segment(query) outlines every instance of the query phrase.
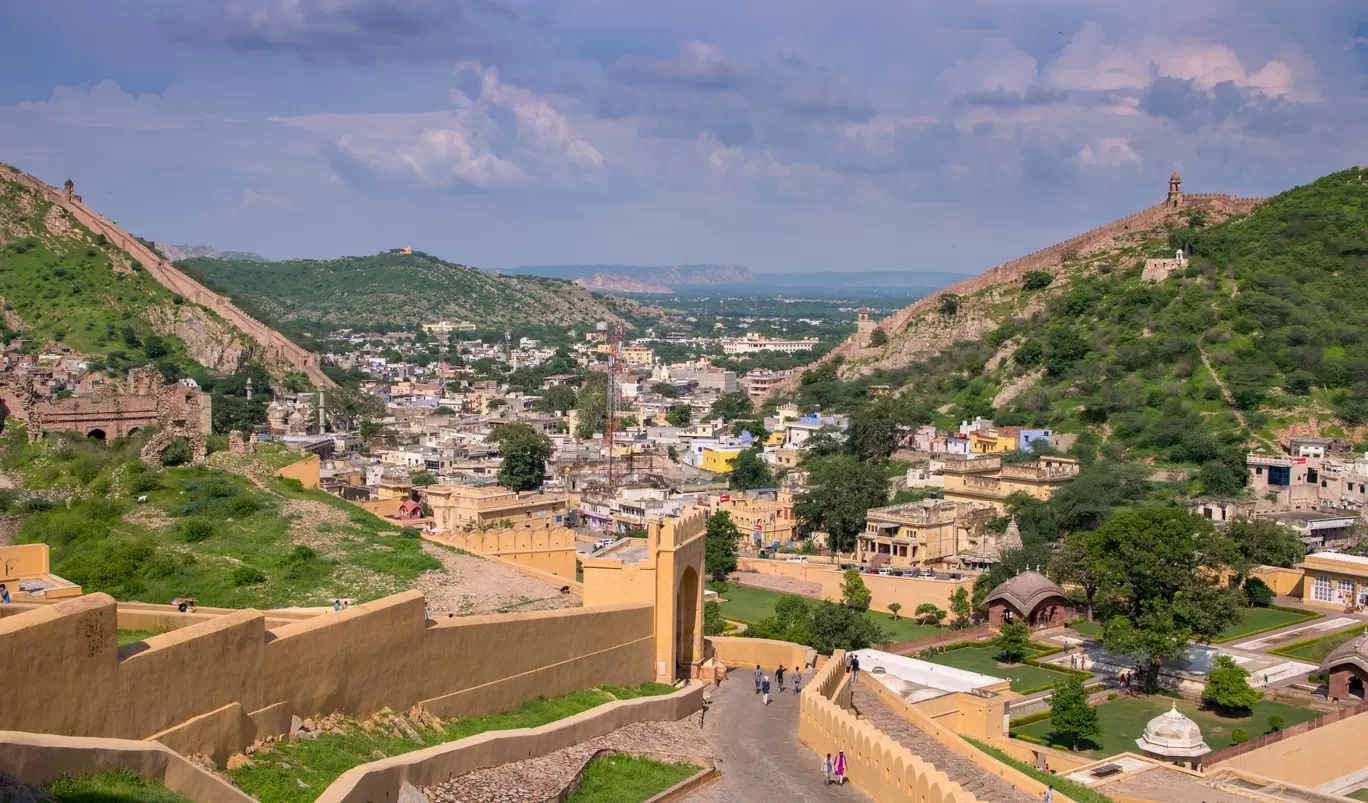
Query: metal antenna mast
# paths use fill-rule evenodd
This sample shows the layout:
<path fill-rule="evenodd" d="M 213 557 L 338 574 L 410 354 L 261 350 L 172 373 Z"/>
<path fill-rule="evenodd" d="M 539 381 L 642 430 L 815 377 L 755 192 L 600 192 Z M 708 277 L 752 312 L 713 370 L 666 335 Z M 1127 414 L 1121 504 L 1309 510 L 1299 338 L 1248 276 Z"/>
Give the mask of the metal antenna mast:
<path fill-rule="evenodd" d="M 623 369 L 622 350 L 623 327 L 618 323 L 609 338 L 605 437 L 607 449 L 607 480 L 609 497 L 615 497 L 617 482 L 615 471 L 615 434 L 619 410 L 620 394 L 619 375 Z"/>

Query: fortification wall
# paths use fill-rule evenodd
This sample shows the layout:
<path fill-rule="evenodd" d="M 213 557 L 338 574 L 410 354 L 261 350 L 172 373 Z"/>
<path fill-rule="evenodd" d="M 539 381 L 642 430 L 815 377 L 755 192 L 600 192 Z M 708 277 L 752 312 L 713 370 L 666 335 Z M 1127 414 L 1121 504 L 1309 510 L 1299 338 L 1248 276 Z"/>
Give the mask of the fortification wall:
<path fill-rule="evenodd" d="M 1321 717 L 1208 755 L 1203 762 L 1208 768 L 1233 769 L 1252 773 L 1285 782 L 1313 788 L 1364 769 L 1361 752 L 1346 746 L 1363 744 L 1368 737 L 1368 704 L 1361 703 L 1351 708 L 1341 709 Z"/>
<path fill-rule="evenodd" d="M 177 750 L 206 753 L 220 760 L 263 736 L 285 732 L 292 714 L 304 717 L 340 712 L 366 718 L 385 706 L 400 711 L 420 703 L 440 717 L 481 715 L 506 710 L 539 695 L 553 696 L 600 684 L 636 685 L 653 679 L 653 606 L 632 604 L 508 615 L 427 621 L 422 593 L 410 591 L 338 612 L 284 624 L 268 631 L 264 613 L 247 609 L 215 617 L 121 648 L 117 644 L 117 604 L 105 594 L 92 594 L 0 619 L 0 730 L 137 739 L 154 737 Z"/>
<path fill-rule="evenodd" d="M 972 594 L 973 577 L 957 581 L 871 575 L 866 574 L 861 576 L 872 594 L 870 608 L 877 611 L 890 612 L 888 605 L 898 602 L 902 615 L 908 615 L 921 604 L 929 602 L 947 610 L 949 598 L 957 588 L 964 587 Z M 743 557 L 738 559 L 738 569 L 742 572 L 754 571 L 758 573 L 791 578 L 817 583 L 821 586 L 821 598 L 832 601 L 842 600 L 843 573 L 829 564 L 807 563 L 789 563 L 785 561 Z"/>
<path fill-rule="evenodd" d="M 567 528 L 534 530 L 501 529 L 482 532 L 472 531 L 458 531 L 450 534 L 424 535 L 429 540 L 472 553 L 509 560 L 564 580 L 576 581 L 576 558 L 575 533 Z"/>
<path fill-rule="evenodd" d="M 877 323 L 891 337 L 896 336 L 916 317 L 937 307 L 944 295 L 968 296 L 990 287 L 1021 280 L 1028 271 L 1055 269 L 1071 251 L 1081 256 L 1108 246 L 1119 237 L 1156 228 L 1171 214 L 1178 210 L 1164 202 L 1095 228 L 1084 233 L 994 267 L 978 276 L 958 282 L 925 297 Z M 1181 209 L 1197 209 L 1233 214 L 1245 214 L 1268 199 L 1217 194 L 1193 194 L 1184 196 Z M 826 355 L 818 363 L 833 359 L 838 355 L 849 358 L 860 352 L 866 339 L 856 333 Z M 802 371 L 798 371 L 775 385 L 768 395 L 791 392 L 799 386 Z"/>
<path fill-rule="evenodd" d="M 215 293 L 180 271 L 169 261 L 149 249 L 134 237 L 103 216 L 87 207 L 77 198 L 68 200 L 63 192 L 26 173 L 11 173 L 10 177 L 29 188 L 50 202 L 60 206 L 93 232 L 104 235 L 108 241 L 127 252 L 143 266 L 154 279 L 171 291 L 214 312 L 257 341 L 274 359 L 286 362 L 307 375 L 314 384 L 320 387 L 334 387 L 335 383 L 321 371 L 320 357 L 298 346 L 283 335 L 242 311 L 225 296 Z"/>
<path fill-rule="evenodd" d="M 815 651 L 807 646 L 777 640 L 741 637 L 705 637 L 707 651 L 723 666 L 741 668 L 743 680 L 746 674 L 744 670 L 758 665 L 765 669 L 772 670 L 780 666 L 799 668 L 811 665 L 815 660 Z"/>
<path fill-rule="evenodd" d="M 837 650 L 800 695 L 799 740 L 819 757 L 844 751 L 848 762 L 847 776 L 854 785 L 871 798 L 886 803 L 938 801 L 942 803 L 970 803 L 978 799 L 948 778 L 945 774 L 864 720 L 859 720 L 847 709 L 850 692 L 850 677 L 844 670 L 844 651 Z"/>

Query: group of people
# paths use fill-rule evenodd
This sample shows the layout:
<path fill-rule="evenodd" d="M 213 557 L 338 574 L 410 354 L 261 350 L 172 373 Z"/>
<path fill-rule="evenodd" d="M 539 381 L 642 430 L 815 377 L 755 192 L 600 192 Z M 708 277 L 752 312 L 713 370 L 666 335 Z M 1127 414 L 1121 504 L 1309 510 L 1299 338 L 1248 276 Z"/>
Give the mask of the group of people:
<path fill-rule="evenodd" d="M 768 706 L 770 699 L 771 683 L 769 677 L 765 674 L 758 663 L 754 671 L 755 693 L 762 696 L 763 704 Z M 793 682 L 793 689 L 796 694 L 801 691 L 802 674 L 800 668 L 796 667 L 792 670 Z M 775 670 L 775 678 L 779 692 L 784 691 L 784 678 L 786 671 L 782 664 Z"/>
<path fill-rule="evenodd" d="M 1132 678 L 1131 672 L 1127 671 L 1121 673 L 1118 678 L 1118 681 L 1122 689 L 1129 689 Z"/>

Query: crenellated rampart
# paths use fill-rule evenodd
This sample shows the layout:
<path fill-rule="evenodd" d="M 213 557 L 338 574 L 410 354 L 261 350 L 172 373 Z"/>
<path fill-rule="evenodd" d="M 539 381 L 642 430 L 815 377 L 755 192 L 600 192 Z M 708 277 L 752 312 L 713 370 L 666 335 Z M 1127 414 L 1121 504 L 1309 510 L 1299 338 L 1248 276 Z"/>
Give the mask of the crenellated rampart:
<path fill-rule="evenodd" d="M 157 281 L 169 290 L 212 311 L 257 341 L 274 360 L 287 363 L 307 375 L 314 384 L 320 387 L 334 387 L 335 383 L 321 370 L 321 357 L 299 346 L 277 331 L 242 311 L 226 296 L 213 292 L 179 270 L 170 262 L 109 220 L 85 205 L 78 196 L 70 196 L 27 173 L 9 172 L 7 168 L 0 168 L 7 172 L 10 179 L 19 182 L 50 202 L 60 206 L 93 232 L 104 235 L 107 240 L 128 253 Z"/>

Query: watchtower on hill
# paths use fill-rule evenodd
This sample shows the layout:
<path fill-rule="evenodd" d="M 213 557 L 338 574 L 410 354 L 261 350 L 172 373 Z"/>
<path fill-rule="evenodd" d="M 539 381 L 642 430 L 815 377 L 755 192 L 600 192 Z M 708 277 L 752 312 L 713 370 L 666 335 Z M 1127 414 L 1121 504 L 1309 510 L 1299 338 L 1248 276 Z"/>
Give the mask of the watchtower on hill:
<path fill-rule="evenodd" d="M 1181 177 L 1176 170 L 1172 175 L 1169 181 L 1169 187 L 1167 199 L 1167 205 L 1171 208 L 1179 208 L 1182 204 L 1183 198 L 1183 194 L 1181 190 Z"/>
<path fill-rule="evenodd" d="M 863 347 L 869 345 L 875 326 L 875 322 L 870 319 L 870 312 L 867 306 L 862 305 L 857 312 L 857 331 L 859 344 Z"/>

